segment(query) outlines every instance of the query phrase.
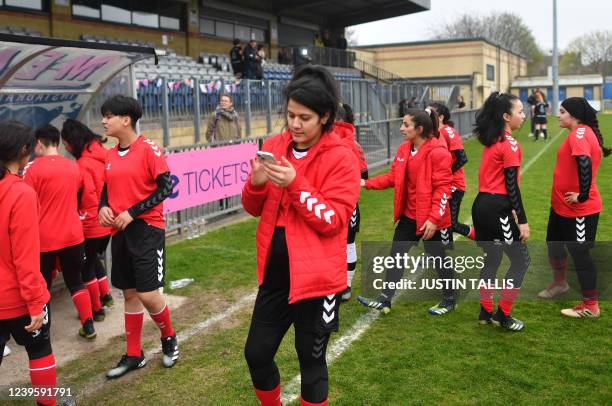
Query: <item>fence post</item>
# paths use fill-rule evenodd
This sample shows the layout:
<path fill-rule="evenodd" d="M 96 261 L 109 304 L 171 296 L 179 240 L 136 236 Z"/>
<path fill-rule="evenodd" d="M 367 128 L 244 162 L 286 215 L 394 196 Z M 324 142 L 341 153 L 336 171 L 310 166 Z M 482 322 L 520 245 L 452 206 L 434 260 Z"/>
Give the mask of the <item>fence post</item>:
<path fill-rule="evenodd" d="M 386 122 L 387 136 L 387 155 L 388 163 L 391 162 L 391 124 L 390 120 L 387 120 Z"/>
<path fill-rule="evenodd" d="M 194 122 L 195 142 L 196 144 L 200 143 L 201 139 L 201 122 L 200 97 L 199 80 L 196 78 L 193 79 L 194 87 Z"/>
<path fill-rule="evenodd" d="M 251 80 L 247 79 L 245 82 L 246 84 L 245 88 L 246 94 L 246 104 L 245 121 L 246 135 L 247 137 L 251 135 L 251 105 L 250 84 Z"/>
<path fill-rule="evenodd" d="M 357 142 L 358 143 L 360 144 L 361 126 L 359 125 L 358 124 L 355 128 L 355 138 Z"/>
<path fill-rule="evenodd" d="M 272 128 L 272 100 L 271 81 L 267 79 L 266 83 L 267 109 L 266 121 L 267 127 L 267 134 L 271 134 L 273 129 Z"/>
<path fill-rule="evenodd" d="M 169 107 L 168 86 L 166 77 L 162 77 L 162 117 L 163 139 L 163 146 L 168 147 L 170 143 L 170 116 Z"/>

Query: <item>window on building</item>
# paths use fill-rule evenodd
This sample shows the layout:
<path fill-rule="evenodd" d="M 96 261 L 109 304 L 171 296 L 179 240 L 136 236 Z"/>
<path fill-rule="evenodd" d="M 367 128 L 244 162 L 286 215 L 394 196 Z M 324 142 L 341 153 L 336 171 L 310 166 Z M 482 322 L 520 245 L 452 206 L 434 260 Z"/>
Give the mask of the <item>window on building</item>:
<path fill-rule="evenodd" d="M 104 0 L 101 9 L 101 19 L 106 21 L 127 24 L 131 24 L 131 11 L 127 7 L 126 2 L 121 0 Z"/>
<path fill-rule="evenodd" d="M 200 33 L 203 34 L 211 35 L 215 35 L 215 22 L 214 20 L 206 19 L 202 18 L 201 20 L 200 18 Z"/>
<path fill-rule="evenodd" d="M 215 35 L 219 37 L 229 38 L 233 38 L 234 36 L 234 24 L 218 21 L 216 21 L 215 26 Z"/>
<path fill-rule="evenodd" d="M 489 81 L 494 81 L 495 79 L 495 69 L 494 65 L 488 64 L 486 66 L 486 79 Z"/>
<path fill-rule="evenodd" d="M 593 90 L 593 86 L 584 86 L 583 91 L 584 91 L 584 95 L 583 97 L 588 100 L 593 100 L 594 98 Z"/>
<path fill-rule="evenodd" d="M 106 0 L 72 0 L 72 12 L 73 16 L 104 20 L 109 22 L 134 25 L 143 27 L 175 30 L 179 31 L 184 30 L 185 12 L 185 3 L 180 1 L 172 1 L 150 0 L 146 1 Z"/>
<path fill-rule="evenodd" d="M 244 41 L 249 41 L 251 38 L 251 28 L 247 26 L 239 25 L 235 25 L 234 28 L 234 37 Z"/>
<path fill-rule="evenodd" d="M 85 17 L 89 18 L 100 19 L 101 15 L 101 0 L 72 0 L 72 11 L 73 15 Z"/>
<path fill-rule="evenodd" d="M 256 28 L 253 28 L 251 31 L 251 38 L 255 40 L 259 43 L 263 43 L 266 42 L 265 35 L 265 30 Z"/>
<path fill-rule="evenodd" d="M 48 0 L 5 0 L 0 2 L 0 6 L 4 6 L 30 10 L 37 11 L 48 11 Z"/>

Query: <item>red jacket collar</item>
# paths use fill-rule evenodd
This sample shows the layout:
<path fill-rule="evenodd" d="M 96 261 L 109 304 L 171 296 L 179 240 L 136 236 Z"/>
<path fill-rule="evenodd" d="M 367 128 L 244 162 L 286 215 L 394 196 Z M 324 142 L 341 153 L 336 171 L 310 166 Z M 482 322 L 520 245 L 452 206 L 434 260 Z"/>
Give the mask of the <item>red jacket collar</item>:
<path fill-rule="evenodd" d="M 311 147 L 310 147 L 308 156 L 310 157 L 314 156 L 320 152 L 342 145 L 342 143 L 339 135 L 336 133 L 334 128 L 331 130 L 322 134 L 318 142 Z M 281 135 L 283 149 L 288 155 L 289 149 L 293 146 L 293 142 L 290 130 L 285 130 Z"/>

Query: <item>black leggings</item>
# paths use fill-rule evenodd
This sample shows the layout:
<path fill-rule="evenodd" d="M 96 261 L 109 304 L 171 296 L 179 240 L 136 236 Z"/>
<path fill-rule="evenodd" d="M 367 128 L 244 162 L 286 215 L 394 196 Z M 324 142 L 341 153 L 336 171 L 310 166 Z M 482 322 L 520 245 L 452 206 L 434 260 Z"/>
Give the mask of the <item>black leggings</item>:
<path fill-rule="evenodd" d="M 411 248 L 417 245 L 422 236 L 416 234 L 416 221 L 407 217 L 402 215 L 396 227 L 393 239 L 392 247 L 390 255 L 394 257 L 398 254 L 408 253 Z M 449 229 L 436 230 L 436 232 L 431 239 L 424 241 L 424 251 L 432 257 L 442 257 L 442 264 L 447 263 L 443 259 L 446 254 L 446 248 L 452 245 L 452 241 L 451 234 Z M 387 271 L 385 282 L 398 282 L 402 279 L 405 269 L 403 268 L 392 268 Z M 454 272 L 452 267 L 443 266 L 436 269 L 439 278 L 449 280 L 454 278 Z M 381 301 L 391 301 L 395 294 L 395 289 L 388 288 L 389 284 L 384 285 L 388 287 L 382 291 L 380 297 Z M 445 287 L 442 291 L 444 299 L 454 300 L 455 298 L 453 290 Z"/>
<path fill-rule="evenodd" d="M 459 223 L 459 216 L 461 204 L 465 191 L 455 189 L 452 193 L 451 202 L 450 200 L 451 216 L 452 230 L 464 236 L 468 236 L 470 231 L 470 227 L 465 224 Z"/>
<path fill-rule="evenodd" d="M 30 315 L 27 314 L 13 319 L 0 320 L 0 366 L 2 362 L 5 344 L 12 336 L 16 343 L 25 347 L 30 360 L 38 359 L 46 356 L 52 353 L 52 349 L 50 339 L 50 335 L 51 317 L 49 305 L 48 304 L 43 307 L 44 316 L 42 328 L 29 334 L 24 328 L 29 325 L 31 321 Z"/>
<path fill-rule="evenodd" d="M 280 344 L 288 329 L 293 323 L 295 331 L 295 347 L 300 365 L 301 381 L 301 395 L 304 400 L 314 403 L 324 402 L 328 395 L 328 375 L 326 359 L 326 351 L 331 332 L 338 330 L 338 315 L 340 299 L 338 294 L 299 301 L 292 304 L 288 304 L 289 284 L 289 264 L 284 229 L 276 227 L 273 239 L 270 261 L 267 267 L 263 283 L 259 289 L 244 352 L 254 387 L 259 390 L 270 391 L 280 384 L 280 375 L 274 359 Z"/>
<path fill-rule="evenodd" d="M 548 254 L 549 258 L 556 261 L 565 261 L 567 258 L 566 247 L 569 252 L 574 262 L 577 275 L 581 288 L 583 292 L 595 291 L 597 283 L 597 270 L 593 260 L 590 254 L 590 249 L 593 247 L 596 236 L 598 223 L 599 213 L 589 215 L 581 217 L 565 217 L 558 214 L 551 208 L 550 212 L 546 239 L 548 248 Z"/>
<path fill-rule="evenodd" d="M 520 288 L 531 259 L 526 245 L 520 239 L 520 232 L 513 216 L 510 202 L 506 195 L 479 193 L 474 202 L 472 209 L 472 215 L 478 244 L 482 247 L 486 255 L 484 266 L 481 270 L 481 280 L 492 282 L 495 278 L 504 253 L 509 257 L 511 263 L 505 277 L 506 281 L 512 281 L 514 288 Z"/>
<path fill-rule="evenodd" d="M 52 283 L 52 274 L 56 264 L 56 259 L 59 258 L 63 278 L 71 294 L 72 294 L 84 288 L 81 272 L 85 262 L 85 258 L 84 244 L 82 243 L 77 245 L 61 249 L 56 251 L 46 252 L 40 254 L 40 266 L 41 272 L 47 284 L 47 288 L 50 292 Z"/>
<path fill-rule="evenodd" d="M 89 238 L 85 240 L 85 262 L 83 267 L 82 276 L 83 281 L 86 283 L 94 279 L 100 279 L 108 275 L 100 257 L 105 253 L 110 239 L 110 235 L 102 237 L 94 238 Z"/>

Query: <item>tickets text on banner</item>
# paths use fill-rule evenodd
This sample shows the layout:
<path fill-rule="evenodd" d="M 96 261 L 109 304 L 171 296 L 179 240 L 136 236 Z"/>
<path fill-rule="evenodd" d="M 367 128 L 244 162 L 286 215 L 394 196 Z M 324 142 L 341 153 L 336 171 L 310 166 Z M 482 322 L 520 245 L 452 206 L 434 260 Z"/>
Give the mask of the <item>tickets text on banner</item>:
<path fill-rule="evenodd" d="M 256 144 L 250 143 L 200 150 L 175 153 L 167 155 L 168 164 L 172 175 L 173 187 L 172 195 L 164 203 L 164 213 L 169 213 L 200 205 L 227 197 L 241 194 L 242 189 L 250 171 L 250 165 L 249 160 L 255 156 L 258 149 Z"/>

